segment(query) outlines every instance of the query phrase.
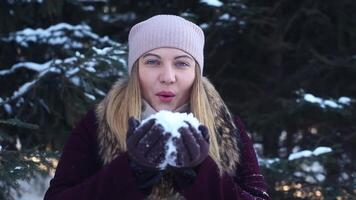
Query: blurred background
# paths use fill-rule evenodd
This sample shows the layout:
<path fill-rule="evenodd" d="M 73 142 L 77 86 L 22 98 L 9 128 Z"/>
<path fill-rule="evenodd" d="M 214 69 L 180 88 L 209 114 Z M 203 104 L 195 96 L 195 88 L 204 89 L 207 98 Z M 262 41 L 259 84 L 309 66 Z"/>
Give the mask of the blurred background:
<path fill-rule="evenodd" d="M 234 115 L 240 116 L 253 140 L 260 164 L 268 184 L 269 192 L 274 199 L 356 199 L 356 114 L 356 0 L 276 0 L 272 1 L 250 0 L 198 0 L 186 1 L 170 0 L 137 1 L 121 0 L 0 0 L 0 199 L 41 199 L 53 174 L 63 147 L 72 127 L 86 112 L 102 99 L 115 81 L 126 75 L 127 41 L 128 31 L 132 25 L 156 14 L 172 14 L 179 15 L 196 23 L 204 30 L 206 37 L 204 74 L 212 81 Z"/>

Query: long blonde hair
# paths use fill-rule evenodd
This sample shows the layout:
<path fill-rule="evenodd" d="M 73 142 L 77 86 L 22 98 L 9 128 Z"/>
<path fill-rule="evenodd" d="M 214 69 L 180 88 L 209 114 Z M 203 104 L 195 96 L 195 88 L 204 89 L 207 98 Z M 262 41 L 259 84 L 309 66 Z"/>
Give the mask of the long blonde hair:
<path fill-rule="evenodd" d="M 115 87 L 116 89 L 110 91 L 105 99 L 107 107 L 104 114 L 110 129 L 114 132 L 119 144 L 119 149 L 122 151 L 126 151 L 126 134 L 128 127 L 128 119 L 132 116 L 138 119 L 141 117 L 141 109 L 142 105 L 141 98 L 141 92 L 139 83 L 138 62 L 136 61 L 133 66 L 131 74 L 129 78 L 116 83 L 119 87 Z M 219 167 L 221 161 L 219 151 L 219 147 L 216 134 L 216 126 L 214 120 L 214 112 L 211 108 L 206 89 L 204 87 L 205 78 L 200 75 L 200 68 L 198 64 L 195 65 L 195 79 L 192 88 L 190 98 L 190 111 L 201 123 L 208 127 L 210 138 L 210 145 L 209 154 Z"/>

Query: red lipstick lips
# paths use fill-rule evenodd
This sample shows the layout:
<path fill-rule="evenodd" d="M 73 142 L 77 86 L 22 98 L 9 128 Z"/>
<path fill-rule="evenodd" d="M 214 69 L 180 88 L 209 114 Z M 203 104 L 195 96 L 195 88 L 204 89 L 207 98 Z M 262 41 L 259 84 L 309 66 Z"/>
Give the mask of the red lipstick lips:
<path fill-rule="evenodd" d="M 163 92 L 160 92 L 156 94 L 159 98 L 161 102 L 168 103 L 172 101 L 175 96 L 175 94 L 171 92 L 165 91 L 161 91 Z"/>

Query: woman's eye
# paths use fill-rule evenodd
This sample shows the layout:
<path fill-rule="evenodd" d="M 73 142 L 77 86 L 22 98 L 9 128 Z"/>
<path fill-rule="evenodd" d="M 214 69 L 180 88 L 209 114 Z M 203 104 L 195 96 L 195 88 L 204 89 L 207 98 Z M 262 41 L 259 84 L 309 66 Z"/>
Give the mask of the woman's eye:
<path fill-rule="evenodd" d="M 178 62 L 177 61 L 176 66 L 181 67 L 189 67 L 190 65 L 188 63 L 184 62 Z"/>
<path fill-rule="evenodd" d="M 144 63 L 150 65 L 155 65 L 160 63 L 156 60 L 148 60 Z"/>

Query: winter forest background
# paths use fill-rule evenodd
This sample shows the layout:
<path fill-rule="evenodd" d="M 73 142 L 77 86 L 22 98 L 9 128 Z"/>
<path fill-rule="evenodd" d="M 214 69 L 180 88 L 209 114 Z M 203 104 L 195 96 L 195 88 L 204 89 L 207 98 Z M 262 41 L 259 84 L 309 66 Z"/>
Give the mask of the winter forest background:
<path fill-rule="evenodd" d="M 58 160 L 61 151 L 72 126 L 92 107 L 103 98 L 113 82 L 126 74 L 127 38 L 129 28 L 134 24 L 156 14 L 163 13 L 180 15 L 200 25 L 206 34 L 205 63 L 205 75 L 213 82 L 233 113 L 242 117 L 252 138 L 273 199 L 356 199 L 356 122 L 356 0 L 276 0 L 272 1 L 250 0 L 191 1 L 101 0 L 0 0 L 0 199 L 42 199 Z"/>

